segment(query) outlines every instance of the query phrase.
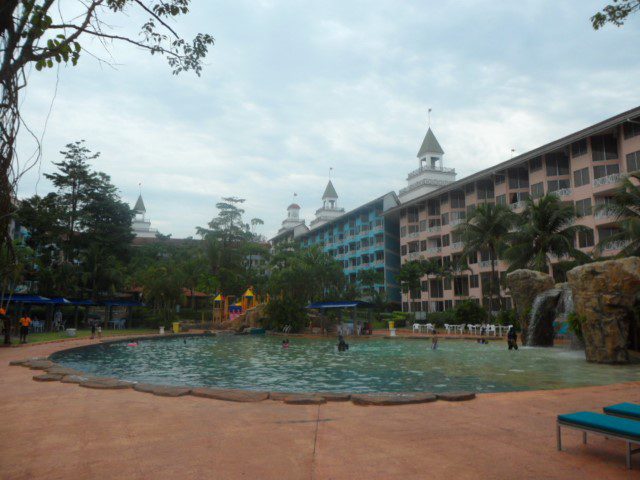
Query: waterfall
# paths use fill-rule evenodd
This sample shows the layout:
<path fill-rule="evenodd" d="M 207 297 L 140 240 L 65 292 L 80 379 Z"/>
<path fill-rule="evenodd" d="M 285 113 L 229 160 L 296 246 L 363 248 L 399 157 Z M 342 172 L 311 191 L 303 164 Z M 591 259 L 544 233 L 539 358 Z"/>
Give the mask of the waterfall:
<path fill-rule="evenodd" d="M 553 346 L 554 331 L 553 326 L 553 321 L 566 322 L 568 316 L 574 309 L 572 292 L 567 283 L 563 283 L 551 289 L 545 291 L 536 296 L 532 305 L 529 321 L 529 327 L 527 333 L 527 346 Z"/>

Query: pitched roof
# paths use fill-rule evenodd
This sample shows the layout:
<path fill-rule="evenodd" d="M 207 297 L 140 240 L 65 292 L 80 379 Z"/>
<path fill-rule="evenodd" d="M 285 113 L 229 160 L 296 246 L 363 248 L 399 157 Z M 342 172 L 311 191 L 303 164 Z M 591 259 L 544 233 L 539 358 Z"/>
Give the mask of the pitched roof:
<path fill-rule="evenodd" d="M 141 212 L 146 212 L 146 209 L 141 195 L 140 194 L 133 209 L 134 211 Z"/>
<path fill-rule="evenodd" d="M 428 153 L 445 154 L 432 131 L 430 127 L 429 127 L 421 146 L 417 155 L 418 158 L 422 157 Z"/>
<path fill-rule="evenodd" d="M 338 198 L 338 195 L 331 181 L 330 179 L 325 189 L 324 193 L 322 197 L 323 201 L 326 198 Z"/>

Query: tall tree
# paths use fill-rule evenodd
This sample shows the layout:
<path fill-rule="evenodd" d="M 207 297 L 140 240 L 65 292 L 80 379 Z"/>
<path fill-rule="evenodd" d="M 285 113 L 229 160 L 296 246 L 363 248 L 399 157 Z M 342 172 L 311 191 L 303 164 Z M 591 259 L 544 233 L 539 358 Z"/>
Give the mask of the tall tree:
<path fill-rule="evenodd" d="M 411 313 L 411 301 L 416 291 L 419 291 L 420 287 L 420 280 L 426 273 L 423 262 L 416 260 L 410 260 L 402 265 L 396 277 L 397 280 L 404 291 L 408 293 L 408 309 Z"/>
<path fill-rule="evenodd" d="M 551 265 L 552 255 L 559 259 L 568 257 L 581 261 L 586 261 L 590 257 L 574 247 L 574 243 L 577 233 L 583 231 L 589 231 L 586 227 L 573 224 L 576 217 L 574 206 L 563 203 L 557 195 L 550 193 L 536 200 L 530 198 L 526 200 L 525 209 L 518 218 L 517 229 L 509 237 L 509 247 L 505 250 L 504 255 L 509 264 L 509 271 L 520 268 L 528 268 L 543 272 L 548 273 Z"/>
<path fill-rule="evenodd" d="M 496 293 L 496 263 L 499 253 L 503 250 L 510 231 L 515 222 L 515 215 L 507 206 L 489 203 L 478 205 L 476 209 L 468 216 L 466 222 L 457 227 L 454 232 L 461 235 L 464 246 L 463 253 L 466 255 L 484 250 L 488 251 L 490 259 L 491 274 L 489 280 L 489 310 L 493 310 L 494 296 L 497 292 L 499 306 L 501 304 L 499 286 Z"/>
<path fill-rule="evenodd" d="M 640 0 L 613 0 L 613 2 L 605 6 L 602 10 L 591 17 L 592 27 L 597 30 L 603 27 L 607 24 L 612 24 L 618 27 L 622 26 L 630 15 L 639 11 L 640 11 Z"/>

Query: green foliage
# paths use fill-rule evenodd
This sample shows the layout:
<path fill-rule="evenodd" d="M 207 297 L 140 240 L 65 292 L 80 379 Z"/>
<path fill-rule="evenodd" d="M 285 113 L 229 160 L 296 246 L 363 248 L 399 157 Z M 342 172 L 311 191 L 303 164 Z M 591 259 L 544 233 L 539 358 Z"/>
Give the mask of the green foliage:
<path fill-rule="evenodd" d="M 468 323 L 473 324 L 479 324 L 486 323 L 488 319 L 488 313 L 482 306 L 471 300 L 465 300 L 455 307 L 453 316 L 456 324 L 464 324 Z"/>
<path fill-rule="evenodd" d="M 305 309 L 305 303 L 301 302 L 297 299 L 292 298 L 287 296 L 282 298 L 272 298 L 266 308 L 267 318 L 263 326 L 268 329 L 280 331 L 285 325 L 290 325 L 293 332 L 297 332 L 303 329 L 306 325 L 306 321 L 307 317 Z"/>
<path fill-rule="evenodd" d="M 639 11 L 640 11 L 640 0 L 613 0 L 613 3 L 606 5 L 602 10 L 591 17 L 592 27 L 597 30 L 603 27 L 608 23 L 610 23 L 618 27 L 623 26 L 628 16 Z"/>
<path fill-rule="evenodd" d="M 516 313 L 515 309 L 511 309 L 507 310 L 501 310 L 497 315 L 495 320 L 497 324 L 502 325 L 513 325 L 517 329 L 519 328 L 519 324 Z"/>
<path fill-rule="evenodd" d="M 439 328 L 443 328 L 444 324 L 456 324 L 456 319 L 454 311 L 450 311 L 436 312 L 431 312 L 427 314 L 427 322 L 433 324 Z"/>
<path fill-rule="evenodd" d="M 575 312 L 570 312 L 567 317 L 567 321 L 569 325 L 569 329 L 582 341 L 584 340 L 582 329 L 582 323 L 586 320 Z"/>

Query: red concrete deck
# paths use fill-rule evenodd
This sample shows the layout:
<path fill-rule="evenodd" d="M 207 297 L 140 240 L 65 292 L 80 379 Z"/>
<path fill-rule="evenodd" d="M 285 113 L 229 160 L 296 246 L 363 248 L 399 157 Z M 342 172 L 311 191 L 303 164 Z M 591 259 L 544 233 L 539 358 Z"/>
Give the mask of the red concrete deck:
<path fill-rule="evenodd" d="M 555 414 L 579 410 L 598 410 L 604 405 L 624 401 L 640 402 L 640 383 L 568 390 L 480 395 L 476 400 L 460 403 L 437 402 L 417 405 L 385 407 L 362 407 L 347 403 L 329 403 L 318 406 L 295 406 L 269 400 L 258 403 L 234 403 L 194 397 L 166 398 L 128 390 L 94 390 L 58 382 L 40 383 L 30 379 L 37 371 L 8 366 L 8 360 L 47 355 L 70 344 L 48 344 L 16 349 L 0 349 L 0 403 L 3 413 L 0 423 L 0 478 L 5 479 L 381 479 L 631 479 L 640 477 L 640 457 L 633 458 L 634 471 L 625 470 L 624 443 L 593 436 L 582 446 L 579 432 L 566 431 L 563 452 L 555 451 Z"/>

